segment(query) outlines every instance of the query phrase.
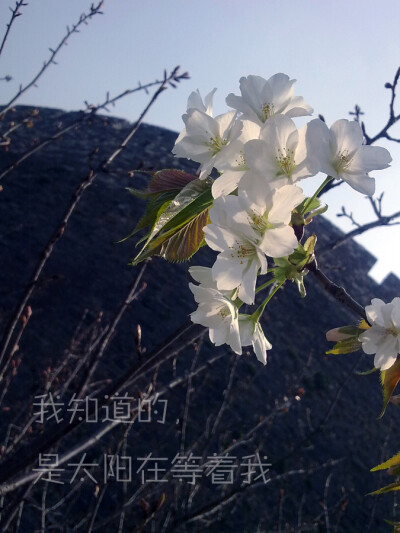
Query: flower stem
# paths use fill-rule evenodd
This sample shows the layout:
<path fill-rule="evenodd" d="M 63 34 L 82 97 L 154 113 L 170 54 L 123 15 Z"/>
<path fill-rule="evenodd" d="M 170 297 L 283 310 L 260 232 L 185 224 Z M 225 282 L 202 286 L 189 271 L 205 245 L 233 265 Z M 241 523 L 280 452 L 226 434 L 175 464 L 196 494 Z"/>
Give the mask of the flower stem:
<path fill-rule="evenodd" d="M 333 177 L 329 176 L 327 176 L 327 177 L 324 181 L 316 191 L 313 196 L 308 199 L 305 203 L 301 213 L 301 215 L 305 215 L 307 211 L 307 210 L 315 198 L 319 197 L 318 196 L 327 184 L 334 179 Z"/>
<path fill-rule="evenodd" d="M 265 308 L 268 303 L 285 282 L 287 280 L 284 280 L 278 284 L 270 293 L 263 302 L 252 315 L 252 317 L 254 321 L 258 321 L 260 318 Z"/>
<path fill-rule="evenodd" d="M 255 291 L 257 293 L 263 290 L 263 289 L 276 282 L 276 281 L 274 278 L 270 280 L 259 286 Z M 271 270 L 273 270 L 272 268 Z"/>

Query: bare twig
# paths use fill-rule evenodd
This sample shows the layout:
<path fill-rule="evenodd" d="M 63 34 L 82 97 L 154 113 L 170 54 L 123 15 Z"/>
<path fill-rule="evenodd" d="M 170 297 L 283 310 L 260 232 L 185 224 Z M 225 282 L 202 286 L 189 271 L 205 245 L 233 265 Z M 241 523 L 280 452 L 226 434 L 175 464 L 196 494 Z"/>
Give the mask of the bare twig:
<path fill-rule="evenodd" d="M 345 206 L 342 206 L 342 208 L 341 212 L 336 215 L 338 217 L 344 217 L 349 219 L 352 224 L 359 228 L 361 225 L 354 219 L 352 211 L 351 213 L 347 213 Z"/>
<path fill-rule="evenodd" d="M 97 495 L 97 500 L 93 511 L 92 514 L 88 529 L 87 528 L 87 533 L 92 533 L 96 517 L 101 504 L 103 498 L 108 487 L 108 485 L 107 484 L 103 484 L 100 490 L 100 492 L 98 496 Z"/>
<path fill-rule="evenodd" d="M 138 295 L 142 291 L 138 291 L 138 286 L 143 276 L 148 263 L 146 260 L 142 266 L 131 288 L 127 297 L 121 305 L 105 335 L 97 352 L 91 360 L 78 388 L 77 398 L 82 398 L 86 391 L 88 385 L 97 367 L 99 362 L 106 350 L 112 337 L 114 334 L 119 322 L 127 309 L 132 302 Z"/>
<path fill-rule="evenodd" d="M 369 230 L 377 227 L 384 226 L 389 226 L 398 225 L 400 222 L 393 222 L 400 217 L 400 210 L 391 215 L 385 216 L 381 216 L 376 220 L 372 222 L 362 225 L 360 225 L 355 229 L 339 237 L 334 241 L 323 248 L 319 252 L 320 255 L 324 254 L 332 250 L 337 248 L 349 240 L 364 233 Z"/>
<path fill-rule="evenodd" d="M 259 489 L 266 486 L 263 481 L 258 481 L 253 483 L 241 485 L 235 488 L 227 494 L 220 497 L 213 501 L 206 504 L 202 507 L 196 510 L 179 521 L 179 523 L 175 522 L 175 526 L 183 527 L 181 526 L 195 521 L 200 520 L 206 517 L 214 514 L 222 508 L 231 503 L 239 496 L 245 492 L 256 489 Z M 286 472 L 269 479 L 268 487 L 273 482 L 293 476 L 300 475 L 309 475 L 320 470 L 333 466 L 341 462 L 342 458 L 335 460 L 330 460 L 320 465 L 306 469 L 303 468 Z"/>
<path fill-rule="evenodd" d="M 78 187 L 75 192 L 71 203 L 64 215 L 60 224 L 45 248 L 28 285 L 7 327 L 1 344 L 0 361 L 0 368 L 16 326 L 27 303 L 35 289 L 40 275 L 44 267 L 52 253 L 55 246 L 63 235 L 72 214 L 79 203 L 84 192 L 92 183 L 100 171 L 106 171 L 113 161 L 127 145 L 130 140 L 137 131 L 145 116 L 158 97 L 167 87 L 168 82 L 176 77 L 179 67 L 176 67 L 169 76 L 164 76 L 163 82 L 155 92 L 149 102 L 128 134 L 117 149 L 115 149 L 107 159 L 99 165 L 96 170 L 91 169 L 86 177 Z"/>
<path fill-rule="evenodd" d="M 312 273 L 321 284 L 327 292 L 342 304 L 343 304 L 354 312 L 362 318 L 367 320 L 367 317 L 364 308 L 349 295 L 344 288 L 339 286 L 334 283 L 317 267 L 317 263 L 315 259 L 307 265 L 307 269 Z"/>
<path fill-rule="evenodd" d="M 98 395 L 98 407 L 106 405 L 113 396 L 138 379 L 146 372 L 150 371 L 162 361 L 165 361 L 181 351 L 188 345 L 205 333 L 204 329 L 187 321 L 180 329 L 149 354 L 148 360 L 129 370 L 117 380 L 104 388 Z M 35 462 L 40 454 L 51 448 L 64 437 L 84 422 L 84 419 L 80 420 L 76 416 L 73 421 L 65 420 L 38 436 L 34 441 L 23 446 L 24 452 L 19 449 L 15 450 L 14 454 L 3 461 L 0 473 L 0 482 L 6 481 Z M 20 479 L 17 485 L 13 482 L 0 487 L 0 494 L 12 490 L 21 485 Z M 78 447 L 78 451 L 94 444 L 101 437 L 96 437 Z M 177 346 L 177 340 L 182 338 L 183 333 L 187 333 L 188 341 Z M 186 377 L 169 384 L 166 390 L 173 388 L 182 382 Z M 25 476 L 24 483 L 28 482 L 30 478 Z M 94 413 L 89 408 L 88 416 Z M 115 426 L 111 426 L 106 432 L 110 431 Z M 205 364 L 201 370 L 208 368 Z"/>
<path fill-rule="evenodd" d="M 51 135 L 47 137 L 31 148 L 27 150 L 15 161 L 0 171 L 0 180 L 6 176 L 21 164 L 25 160 L 42 149 L 49 144 L 56 141 L 71 130 L 76 129 L 90 120 L 96 114 L 102 110 L 108 110 L 108 105 L 114 105 L 119 100 L 129 95 L 144 90 L 147 94 L 149 88 L 162 85 L 166 82 L 158 79 L 144 85 L 139 83 L 137 87 L 126 90 L 111 99 L 108 93 L 106 99 L 100 104 L 96 105 L 90 104 L 85 101 L 86 109 L 79 111 L 79 117 L 67 126 L 61 129 L 59 128 Z M 169 78 L 177 82 L 188 78 L 188 72 L 180 74 L 177 67 L 174 72 L 174 74 L 171 78 L 172 72 Z M 62 116 L 57 119 L 62 120 Z M 5 137 L 7 132 L 2 135 Z M 7 145 L 10 141 L 8 138 Z"/>
<path fill-rule="evenodd" d="M 378 140 L 384 138 L 396 142 L 400 142 L 400 139 L 396 139 L 389 135 L 388 131 L 400 118 L 400 114 L 396 114 L 394 108 L 395 101 L 396 97 L 396 91 L 400 76 L 400 66 L 397 70 L 392 83 L 386 83 L 385 87 L 391 90 L 391 99 L 389 105 L 389 117 L 386 124 L 384 126 L 375 136 L 371 137 L 366 133 L 365 125 L 362 121 L 362 126 L 363 132 L 366 142 L 366 144 L 370 145 L 374 143 Z"/>
<path fill-rule="evenodd" d="M 89 12 L 81 15 L 77 23 L 73 24 L 72 28 L 67 27 L 67 31 L 65 35 L 61 40 L 55 49 L 50 48 L 50 57 L 43 64 L 40 70 L 28 84 L 24 86 L 20 85 L 19 89 L 15 96 L 9 101 L 0 113 L 0 120 L 10 110 L 14 103 L 23 94 L 32 87 L 36 85 L 37 82 L 51 64 L 56 64 L 55 58 L 61 49 L 67 42 L 71 35 L 79 32 L 78 28 L 89 21 L 94 15 L 102 14 L 101 9 L 104 0 L 102 0 L 96 5 L 92 4 Z"/>
<path fill-rule="evenodd" d="M 46 533 L 46 501 L 48 486 L 48 482 L 46 481 L 43 489 L 41 503 L 41 533 Z"/>
<path fill-rule="evenodd" d="M 0 373 L 0 383 L 2 382 L 4 375 L 7 370 L 9 365 L 13 359 L 14 354 L 18 351 L 19 347 L 19 343 L 20 339 L 29 320 L 32 314 L 32 309 L 28 306 L 25 311 L 20 317 L 21 321 L 21 325 L 18 333 L 14 341 L 13 345 L 11 349 L 8 357 Z M 1 405 L 1 400 L 0 403 Z"/>
<path fill-rule="evenodd" d="M 325 523 L 326 531 L 328 533 L 330 533 L 330 522 L 329 518 L 328 497 L 328 492 L 331 479 L 333 474 L 331 472 L 327 477 L 325 484 L 324 493 L 323 507 L 325 519 Z"/>
<path fill-rule="evenodd" d="M 7 28 L 4 36 L 0 46 L 0 55 L 1 55 L 10 31 L 15 19 L 22 15 L 20 11 L 23 6 L 27 6 L 28 4 L 23 1 L 25 0 L 17 0 L 14 9 L 10 8 L 11 14 L 12 12 L 11 18 L 8 24 L 7 23 Z"/>
<path fill-rule="evenodd" d="M 193 373 L 197 363 L 199 355 L 199 350 L 195 348 L 195 356 L 192 361 L 188 382 L 185 402 L 184 409 L 182 425 L 180 448 L 182 454 L 185 449 L 186 430 L 188 419 L 191 391 L 192 393 L 192 385 Z"/>
<path fill-rule="evenodd" d="M 370 197 L 368 198 L 374 211 L 376 218 L 374 221 L 361 225 L 355 221 L 352 215 L 345 212 L 344 208 L 337 216 L 346 216 L 357 228 L 343 235 L 330 243 L 319 252 L 323 254 L 338 247 L 349 240 L 366 232 L 374 228 L 382 226 L 396 225 L 400 223 L 393 221 L 400 217 L 400 210 L 390 215 L 384 216 L 382 213 L 382 193 L 376 200 Z M 386 83 L 385 87 L 391 91 L 391 96 L 389 106 L 389 116 L 387 122 L 377 134 L 373 136 L 369 136 L 366 132 L 365 122 L 361 122 L 360 117 L 364 114 L 357 104 L 354 111 L 350 113 L 361 126 L 366 144 L 371 145 L 382 139 L 400 143 L 400 138 L 395 138 L 389 134 L 390 128 L 400 120 L 400 114 L 396 114 L 394 107 L 395 106 L 396 92 L 400 77 L 400 66 L 396 72 L 392 83 Z M 319 195 L 320 196 L 333 188 L 343 183 L 343 180 L 337 181 L 331 180 Z"/>

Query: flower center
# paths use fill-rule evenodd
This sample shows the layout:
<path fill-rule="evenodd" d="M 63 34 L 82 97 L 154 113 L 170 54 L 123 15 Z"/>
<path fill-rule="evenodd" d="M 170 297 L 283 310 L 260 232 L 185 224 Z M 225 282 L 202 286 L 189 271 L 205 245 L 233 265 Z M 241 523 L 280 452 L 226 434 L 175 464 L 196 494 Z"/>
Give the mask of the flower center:
<path fill-rule="evenodd" d="M 274 227 L 274 225 L 269 222 L 268 221 L 268 214 L 267 212 L 263 215 L 259 215 L 255 214 L 250 217 L 250 223 L 253 228 L 255 230 L 263 235 L 266 230 Z"/>
<path fill-rule="evenodd" d="M 390 328 L 386 328 L 386 333 L 391 335 L 395 337 L 398 337 L 400 334 L 400 330 L 396 328 L 394 326 Z"/>
<path fill-rule="evenodd" d="M 227 306 L 221 306 L 219 309 L 218 313 L 221 317 L 223 320 L 230 315 L 232 314 Z"/>
<path fill-rule="evenodd" d="M 255 255 L 255 251 L 254 246 L 251 245 L 251 243 L 245 243 L 236 241 L 236 246 L 234 246 L 230 247 L 231 251 L 231 258 L 239 260 L 240 264 L 243 264 L 245 259 Z"/>
<path fill-rule="evenodd" d="M 344 151 L 338 153 L 335 158 L 333 164 L 335 171 L 339 174 L 343 172 L 350 164 L 352 160 L 352 158 L 349 154 L 349 150 L 342 150 Z"/>
<path fill-rule="evenodd" d="M 274 104 L 272 103 L 266 103 L 262 106 L 262 110 L 263 122 L 264 122 L 269 118 L 275 115 Z"/>
<path fill-rule="evenodd" d="M 235 160 L 235 166 L 242 170 L 247 170 L 246 160 L 245 159 L 243 151 L 240 151 L 240 152 L 236 159 Z"/>
<path fill-rule="evenodd" d="M 277 176 L 285 175 L 291 179 L 293 171 L 296 167 L 294 156 L 295 154 L 294 150 L 289 149 L 285 148 L 278 148 L 278 152 L 275 158 L 277 162 L 279 169 Z"/>
<path fill-rule="evenodd" d="M 227 145 L 228 141 L 225 139 L 223 139 L 218 135 L 214 137 L 210 137 L 209 141 L 205 143 L 207 147 L 211 150 L 213 156 L 217 154 L 223 147 L 223 146 Z"/>

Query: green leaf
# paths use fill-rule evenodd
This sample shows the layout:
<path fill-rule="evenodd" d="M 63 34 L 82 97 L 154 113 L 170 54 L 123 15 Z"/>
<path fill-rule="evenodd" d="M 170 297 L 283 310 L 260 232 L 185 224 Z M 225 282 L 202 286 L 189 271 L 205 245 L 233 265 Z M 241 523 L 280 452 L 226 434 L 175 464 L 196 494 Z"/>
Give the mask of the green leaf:
<path fill-rule="evenodd" d="M 306 297 L 306 291 L 304 283 L 303 277 L 299 278 L 295 278 L 295 280 L 298 290 L 302 299 Z"/>
<path fill-rule="evenodd" d="M 207 180 L 201 180 L 197 179 L 184 187 L 175 197 L 167 208 L 158 217 L 151 231 L 146 244 L 156 235 L 162 230 L 167 230 L 173 227 L 177 228 L 178 226 L 183 224 L 211 204 L 213 200 L 211 192 L 211 186 Z"/>
<path fill-rule="evenodd" d="M 297 270 L 300 271 L 303 269 L 310 260 L 314 252 L 315 245 L 317 240 L 316 234 L 312 234 L 307 240 L 303 246 L 299 243 L 297 248 L 294 251 L 289 257 L 288 259 L 291 264 L 295 265 Z"/>
<path fill-rule="evenodd" d="M 393 533 L 400 533 L 400 522 L 395 522 L 385 519 L 384 518 L 384 522 L 391 526 L 395 527 L 394 528 L 392 532 Z"/>
<path fill-rule="evenodd" d="M 132 188 L 126 188 L 130 193 L 139 198 L 149 200 L 144 215 L 139 221 L 134 229 L 129 235 L 117 242 L 122 242 L 133 236 L 139 231 L 147 227 L 153 227 L 162 212 L 164 212 L 167 206 L 180 192 L 188 183 L 197 180 L 197 177 L 177 169 L 166 169 L 155 172 L 151 171 L 138 171 L 146 174 L 150 174 L 152 178 L 148 186 L 145 190 L 140 190 Z"/>
<path fill-rule="evenodd" d="M 374 367 L 370 369 L 365 371 L 355 371 L 356 374 L 362 376 L 370 375 L 378 370 L 378 369 Z"/>
<path fill-rule="evenodd" d="M 400 464 L 400 452 L 398 452 L 398 453 L 386 461 L 374 467 L 370 470 L 372 472 L 382 470 L 384 470 Z"/>
<path fill-rule="evenodd" d="M 313 210 L 308 213 L 308 215 L 305 220 L 305 225 L 308 225 L 312 220 L 312 219 L 321 214 L 325 213 L 328 209 L 328 205 L 326 204 L 325 204 L 320 207 L 320 208 Z"/>
<path fill-rule="evenodd" d="M 149 234 L 145 237 L 146 241 L 142 249 L 139 253 L 133 260 L 132 264 L 136 265 L 144 259 L 156 254 L 162 254 L 162 246 L 165 241 L 171 239 L 173 235 L 190 223 L 199 215 L 206 211 L 208 217 L 208 210 L 213 201 L 210 181 L 197 179 L 188 184 L 170 203 L 158 216 Z M 183 231 L 172 242 L 171 246 L 164 245 L 165 257 L 171 257 L 170 260 L 177 261 L 185 260 L 193 255 L 198 249 L 203 238 L 202 230 L 200 242 L 198 235 L 199 233 L 197 224 L 194 222 L 191 226 L 191 231 Z M 191 240 L 186 250 L 181 239 L 185 236 Z M 175 247 L 179 248 L 179 252 L 175 253 Z M 199 217 L 199 223 L 203 220 Z M 206 221 L 206 215 L 204 215 Z"/>
<path fill-rule="evenodd" d="M 396 465 L 398 466 L 394 466 L 389 469 L 388 468 L 387 474 L 392 475 L 390 476 L 398 477 L 400 474 L 400 465 Z"/>
<path fill-rule="evenodd" d="M 367 494 L 369 495 L 377 495 L 400 490 L 400 483 L 392 483 L 373 492 L 369 493 Z"/>
<path fill-rule="evenodd" d="M 307 240 L 304 245 L 304 248 L 306 252 L 309 257 L 314 253 L 315 245 L 316 245 L 317 237 L 315 234 L 312 234 Z"/>
<path fill-rule="evenodd" d="M 154 211 L 148 214 L 148 220 L 152 220 L 151 224 L 147 224 L 143 227 L 144 221 L 143 224 L 141 219 L 138 224 L 138 225 L 142 226 L 139 229 L 144 229 L 144 227 L 147 227 L 153 228 L 155 223 L 159 218 L 166 210 L 169 206 L 172 200 L 168 200 L 162 204 L 157 210 L 158 204 L 157 202 L 154 206 Z M 140 239 L 136 242 L 135 247 L 142 243 L 147 241 L 151 232 L 151 228 L 148 233 L 147 233 Z M 145 244 L 143 247 L 144 248 Z"/>
<path fill-rule="evenodd" d="M 169 261 L 174 262 L 184 261 L 190 259 L 198 250 L 204 242 L 204 235 L 203 228 L 207 225 L 209 208 L 208 208 L 195 217 L 187 224 L 163 242 L 160 254 L 162 257 Z"/>
<path fill-rule="evenodd" d="M 380 376 L 382 385 L 383 393 L 383 407 L 381 412 L 378 418 L 381 418 L 384 414 L 389 401 L 400 379 L 400 358 L 398 358 L 394 364 L 387 370 L 381 372 Z"/>
<path fill-rule="evenodd" d="M 321 206 L 321 202 L 318 197 L 313 198 L 313 199 L 307 207 L 307 210 L 304 214 L 303 210 L 306 204 L 310 199 L 310 197 L 306 197 L 301 204 L 296 207 L 296 210 L 304 215 L 309 212 L 319 208 Z"/>
<path fill-rule="evenodd" d="M 178 169 L 164 169 L 154 173 L 153 179 L 151 180 L 147 189 L 148 194 L 155 194 L 172 190 L 176 191 L 176 190 L 180 191 L 189 183 L 198 179 L 197 176 L 190 174 Z"/>
<path fill-rule="evenodd" d="M 177 192 L 171 191 L 153 197 L 149 201 L 146 207 L 145 212 L 143 216 L 138 222 L 136 226 L 132 232 L 127 236 L 119 241 L 119 243 L 124 241 L 130 238 L 143 229 L 153 226 L 160 212 L 166 208 L 175 196 Z M 136 245 L 140 243 L 144 239 L 141 239 Z"/>
<path fill-rule="evenodd" d="M 133 188 L 128 188 L 129 193 L 141 198 L 145 198 L 162 193 L 173 191 L 177 194 L 180 191 L 190 182 L 199 179 L 195 176 L 178 169 L 165 169 L 154 172 L 155 171 L 137 171 L 146 174 L 150 174 L 152 177 L 146 189 L 140 190 Z"/>
<path fill-rule="evenodd" d="M 326 352 L 326 354 L 335 354 L 333 355 L 341 354 L 345 354 L 354 352 L 360 349 L 361 345 L 357 338 L 349 338 L 340 341 L 336 343 L 332 349 Z"/>

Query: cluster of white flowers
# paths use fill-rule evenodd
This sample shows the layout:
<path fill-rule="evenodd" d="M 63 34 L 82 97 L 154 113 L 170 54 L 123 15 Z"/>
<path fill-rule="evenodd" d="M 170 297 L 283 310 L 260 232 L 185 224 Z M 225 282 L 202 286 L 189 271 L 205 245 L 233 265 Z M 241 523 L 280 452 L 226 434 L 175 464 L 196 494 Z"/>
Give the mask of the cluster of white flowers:
<path fill-rule="evenodd" d="M 206 243 L 219 254 L 212 268 L 192 267 L 189 272 L 199 285 L 189 284 L 199 308 L 191 315 L 192 321 L 208 327 L 211 341 L 219 345 L 227 342 L 236 353 L 241 354 L 243 346 L 252 345 L 259 360 L 266 364 L 266 352 L 271 346 L 263 334 L 259 321 L 266 302 L 251 315 L 241 315 L 238 310 L 242 303 L 254 304 L 257 276 L 268 272 L 267 257 L 280 258 L 288 256 L 296 249 L 298 242 L 291 224 L 292 211 L 304 200 L 303 191 L 294 183 L 321 172 L 333 178 L 344 180 L 355 189 L 371 196 L 375 189 L 374 178 L 367 175 L 371 170 L 386 168 L 392 160 L 387 149 L 363 145 L 362 131 L 358 123 L 340 119 L 329 128 L 321 119 L 314 119 L 298 130 L 292 118 L 311 115 L 313 110 L 302 97 L 294 96 L 294 82 L 286 74 L 278 73 L 268 79 L 252 75 L 240 79 L 240 96 L 229 94 L 225 101 L 233 110 L 216 117 L 212 115 L 212 101 L 215 89 L 203 99 L 198 91 L 190 95 L 186 112 L 183 116 L 185 127 L 179 136 L 173 149 L 174 154 L 200 163 L 199 179 L 207 178 L 214 167 L 219 174 L 212 184 L 213 205 L 209 214 L 211 223 L 204 228 Z"/>

